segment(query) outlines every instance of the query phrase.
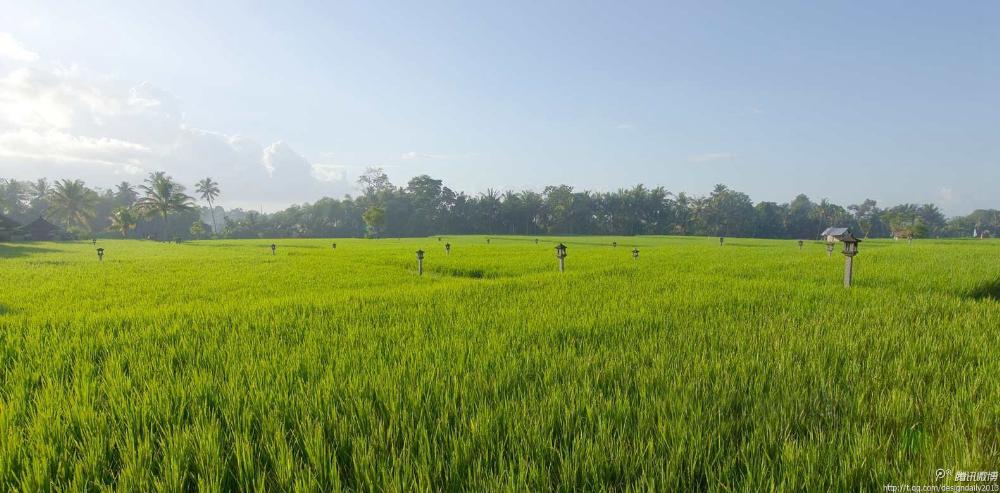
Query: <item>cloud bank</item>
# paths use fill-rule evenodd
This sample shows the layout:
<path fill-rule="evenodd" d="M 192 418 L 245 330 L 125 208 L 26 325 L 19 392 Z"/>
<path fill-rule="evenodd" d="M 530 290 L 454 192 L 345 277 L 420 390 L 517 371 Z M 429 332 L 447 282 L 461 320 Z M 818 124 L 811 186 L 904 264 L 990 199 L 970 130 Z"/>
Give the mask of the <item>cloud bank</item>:
<path fill-rule="evenodd" d="M 326 196 L 338 196 L 354 191 L 343 168 L 335 165 L 312 163 L 283 140 L 264 145 L 238 135 L 196 128 L 185 121 L 180 102 L 170 93 L 147 82 L 130 85 L 116 78 L 88 72 L 80 67 L 46 63 L 9 35 L 0 33 L 0 177 L 31 179 L 42 177 L 57 178 L 82 178 L 93 186 L 109 186 L 120 181 L 140 182 L 152 171 L 163 170 L 190 187 L 197 180 L 210 175 L 222 185 L 224 204 L 273 209 Z"/>

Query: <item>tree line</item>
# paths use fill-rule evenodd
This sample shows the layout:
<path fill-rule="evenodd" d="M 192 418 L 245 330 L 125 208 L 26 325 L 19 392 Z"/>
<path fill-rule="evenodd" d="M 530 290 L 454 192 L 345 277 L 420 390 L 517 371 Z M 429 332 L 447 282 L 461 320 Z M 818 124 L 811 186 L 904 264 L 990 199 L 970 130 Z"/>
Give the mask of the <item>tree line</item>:
<path fill-rule="evenodd" d="M 115 236 L 156 239 L 295 237 L 410 237 L 440 234 L 585 235 L 689 235 L 804 239 L 815 238 L 828 226 L 847 226 L 865 237 L 956 237 L 1000 231 L 1000 210 L 978 210 L 966 216 L 947 218 L 934 204 L 902 204 L 883 209 L 872 199 L 844 207 L 824 199 L 816 203 L 802 193 L 786 203 L 753 202 L 748 195 L 718 184 L 706 197 L 670 192 L 663 187 L 648 188 L 642 184 L 612 192 L 594 192 L 563 185 L 547 186 L 541 191 L 502 191 L 490 189 L 476 196 L 454 191 L 438 180 L 424 174 L 410 179 L 405 186 L 395 186 L 381 168 L 369 168 L 358 180 L 360 195 L 324 199 L 269 214 L 217 206 L 221 186 L 209 177 L 195 184 L 196 198 L 187 194 L 185 187 L 163 172 L 152 173 L 139 186 L 124 182 L 107 190 L 90 189 L 81 180 L 35 181 L 0 180 L 0 213 L 22 222 L 43 216 L 78 237 Z"/>

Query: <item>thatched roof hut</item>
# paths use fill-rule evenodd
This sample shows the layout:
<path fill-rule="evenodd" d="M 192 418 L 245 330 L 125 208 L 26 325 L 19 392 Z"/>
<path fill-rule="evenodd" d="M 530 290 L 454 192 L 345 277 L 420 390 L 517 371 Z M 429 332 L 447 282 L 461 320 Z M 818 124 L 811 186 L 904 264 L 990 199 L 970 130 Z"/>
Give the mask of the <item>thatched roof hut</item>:
<path fill-rule="evenodd" d="M 39 218 L 21 228 L 22 233 L 34 241 L 51 241 L 65 239 L 66 234 L 62 229 L 50 223 L 40 216 Z"/>

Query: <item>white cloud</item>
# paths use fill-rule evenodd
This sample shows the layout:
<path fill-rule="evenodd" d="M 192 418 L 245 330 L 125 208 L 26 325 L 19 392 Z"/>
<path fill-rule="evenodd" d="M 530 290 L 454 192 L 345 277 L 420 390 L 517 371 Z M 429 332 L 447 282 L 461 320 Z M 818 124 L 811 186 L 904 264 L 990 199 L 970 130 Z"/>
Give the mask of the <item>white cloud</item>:
<path fill-rule="evenodd" d="M 8 33 L 0 33 L 0 58 L 5 58 L 20 62 L 33 62 L 38 60 L 38 54 L 28 50 L 25 46 L 15 39 Z"/>
<path fill-rule="evenodd" d="M 326 164 L 314 164 L 312 168 L 312 174 L 315 179 L 326 182 L 345 182 L 349 180 L 348 173 L 350 170 L 358 168 L 354 166 Z"/>
<path fill-rule="evenodd" d="M 180 102 L 170 93 L 147 82 L 131 85 L 113 77 L 90 73 L 80 67 L 34 63 L 15 67 L 0 75 L 0 176 L 31 180 L 40 176 L 82 178 L 93 186 L 107 186 L 123 179 L 139 181 L 152 171 L 162 170 L 188 185 L 210 175 L 221 183 L 225 205 L 283 207 L 291 203 L 315 200 L 325 195 L 337 196 L 354 191 L 344 171 L 330 165 L 315 165 L 281 140 L 265 146 L 242 136 L 196 128 L 186 123 Z M 16 43 L 21 52 L 19 62 L 31 62 L 24 47 Z M 0 56 L 11 54 L 10 43 L 5 49 L 0 36 Z"/>
<path fill-rule="evenodd" d="M 689 157 L 688 161 L 695 163 L 704 163 L 728 160 L 735 158 L 736 154 L 725 152 L 719 152 L 715 153 L 706 153 Z"/>
<path fill-rule="evenodd" d="M 23 129 L 0 134 L 0 157 L 38 161 L 49 161 L 61 163 L 69 163 L 92 164 L 121 167 L 135 170 L 143 157 L 149 155 L 151 149 L 140 144 L 109 138 L 96 138 L 77 136 L 54 130 L 40 132 L 30 129 Z"/>

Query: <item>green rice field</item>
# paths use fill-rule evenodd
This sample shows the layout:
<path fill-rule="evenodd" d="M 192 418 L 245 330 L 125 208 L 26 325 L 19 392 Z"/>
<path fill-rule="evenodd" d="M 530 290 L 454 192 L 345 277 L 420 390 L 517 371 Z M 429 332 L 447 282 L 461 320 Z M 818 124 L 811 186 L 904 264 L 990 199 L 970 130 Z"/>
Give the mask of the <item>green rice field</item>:
<path fill-rule="evenodd" d="M 669 237 L 492 237 L 408 239 L 277 240 L 273 256 L 269 240 L 211 241 L 178 244 L 102 240 L 103 263 L 90 243 L 0 243 L 0 488 L 10 491 L 591 491 L 870 491 L 888 484 L 934 484 L 936 471 L 996 471 L 1000 464 L 1000 240 L 864 241 L 855 260 L 854 287 L 843 288 L 844 257 L 837 250 L 828 258 L 825 243 L 766 240 Z M 553 246 L 561 240 L 569 247 L 565 273 L 560 274 Z M 417 276 L 417 249 L 426 251 L 423 276 Z"/>

